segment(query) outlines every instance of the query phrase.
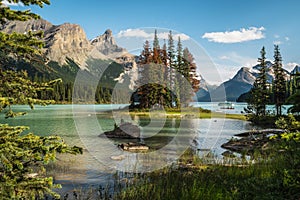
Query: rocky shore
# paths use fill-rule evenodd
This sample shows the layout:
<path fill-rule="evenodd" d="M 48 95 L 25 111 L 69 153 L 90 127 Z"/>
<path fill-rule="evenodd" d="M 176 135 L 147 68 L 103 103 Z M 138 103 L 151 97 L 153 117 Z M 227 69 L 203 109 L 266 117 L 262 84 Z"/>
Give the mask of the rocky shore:
<path fill-rule="evenodd" d="M 245 154 L 249 155 L 253 154 L 256 150 L 262 152 L 268 150 L 270 146 L 270 136 L 280 134 L 285 132 L 285 130 L 277 129 L 267 129 L 263 130 L 255 130 L 238 134 L 234 135 L 240 138 L 233 138 L 228 141 L 228 142 L 224 143 L 221 147 L 232 152 L 241 153 L 247 153 Z"/>

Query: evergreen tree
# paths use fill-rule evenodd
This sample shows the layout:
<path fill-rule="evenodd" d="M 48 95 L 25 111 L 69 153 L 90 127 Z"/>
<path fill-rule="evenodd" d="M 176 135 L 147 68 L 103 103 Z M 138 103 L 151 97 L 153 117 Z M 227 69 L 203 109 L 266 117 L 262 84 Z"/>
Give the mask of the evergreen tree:
<path fill-rule="evenodd" d="M 153 49 L 158 49 L 156 50 L 160 49 L 159 42 L 157 34 L 157 30 L 155 30 L 154 35 L 153 45 Z"/>
<path fill-rule="evenodd" d="M 260 53 L 261 53 L 261 57 L 259 58 L 258 59 L 259 65 L 260 67 L 257 80 L 258 86 L 260 91 L 259 96 L 259 102 L 260 112 L 262 116 L 265 116 L 266 114 L 266 106 L 269 102 L 269 97 L 268 86 L 267 77 L 268 69 L 266 63 L 266 56 L 265 47 L 263 47 Z"/>
<path fill-rule="evenodd" d="M 197 73 L 197 66 L 194 60 L 192 53 L 191 54 L 188 48 L 185 48 L 183 51 L 183 61 L 185 62 L 183 70 L 183 74 L 186 79 L 188 79 L 192 87 L 194 92 L 198 91 L 199 87 L 200 81 L 199 77 Z"/>
<path fill-rule="evenodd" d="M 293 94 L 287 99 L 287 103 L 289 103 L 293 105 L 291 106 L 293 107 L 289 108 L 288 112 L 299 115 L 300 113 L 300 73 L 298 72 L 295 73 L 297 74 L 291 74 L 293 82 L 293 84 L 295 88 Z"/>
<path fill-rule="evenodd" d="M 258 58 L 259 68 L 258 76 L 255 80 L 254 84 L 251 90 L 250 91 L 250 97 L 247 101 L 248 105 L 246 109 L 245 110 L 246 112 L 255 114 L 257 116 L 265 116 L 266 114 L 266 106 L 269 102 L 269 95 L 267 79 L 267 74 L 268 70 L 266 64 L 266 56 L 265 47 L 263 47 L 260 52 L 261 56 L 262 57 Z"/>
<path fill-rule="evenodd" d="M 175 51 L 175 47 L 173 38 L 172 31 L 169 31 L 168 38 L 168 48 L 167 52 L 168 58 L 168 83 L 167 81 L 168 87 L 172 90 L 170 91 L 174 91 L 175 87 L 175 81 L 174 83 L 175 75 L 175 68 L 176 64 L 175 59 L 176 56 Z M 176 103 L 175 102 L 175 99 L 172 95 L 172 102 Z M 177 105 L 175 104 L 175 106 L 179 106 Z"/>
<path fill-rule="evenodd" d="M 53 178 L 46 176 L 45 164 L 55 160 L 57 153 L 82 153 L 82 149 L 75 146 L 70 148 L 59 136 L 40 137 L 31 133 L 27 134 L 21 133 L 29 127 L 17 126 L 13 127 L 8 125 L 0 124 L 0 199 L 42 199 L 47 194 L 59 199 L 59 195 L 51 190 L 60 186 L 53 184 Z M 4 111 L 7 118 L 26 114 L 22 112 L 17 113 L 12 111 L 12 105 L 17 104 L 28 104 L 32 109 L 34 104 L 40 104 L 45 105 L 53 101 L 45 101 L 38 99 L 38 93 L 52 89 L 57 80 L 46 83 L 42 83 L 32 82 L 28 77 L 26 72 L 18 72 L 7 70 L 7 71 L 0 69 L 0 112 Z M 39 52 L 38 48 L 41 47 L 42 42 L 38 40 L 35 34 L 30 33 L 26 34 L 8 34 L 0 32 L 0 53 L 10 55 L 14 58 L 19 59 L 33 59 Z M 8 20 L 19 20 L 24 21 L 33 18 L 38 18 L 39 16 L 28 11 L 16 11 L 4 6 L 2 0 L 0 0 L 0 21 L 2 25 Z M 38 5 L 43 8 L 44 3 L 49 4 L 49 0 L 14 0 L 8 2 L 22 3 L 26 6 L 33 5 Z"/>
<path fill-rule="evenodd" d="M 276 108 L 276 115 L 282 115 L 282 107 L 285 101 L 286 95 L 286 81 L 284 77 L 284 72 L 282 66 L 282 59 L 278 45 L 275 45 L 274 48 L 274 64 L 273 66 L 275 78 L 274 79 L 274 89 L 273 87 L 274 95 L 274 100 Z"/>
<path fill-rule="evenodd" d="M 176 65 L 175 58 L 176 54 L 175 53 L 175 48 L 174 41 L 172 33 L 172 31 L 169 31 L 168 38 L 168 55 L 169 63 L 168 63 L 170 68 L 175 68 L 175 63 Z"/>
<path fill-rule="evenodd" d="M 184 87 L 184 83 L 183 72 L 184 65 L 183 58 L 183 50 L 181 41 L 180 37 L 178 37 L 177 50 L 176 60 L 176 64 L 174 66 L 175 73 L 176 75 L 174 78 L 174 90 L 177 97 L 176 100 L 176 104 L 178 107 L 180 106 L 185 95 L 181 94 L 185 91 L 186 87 Z"/>

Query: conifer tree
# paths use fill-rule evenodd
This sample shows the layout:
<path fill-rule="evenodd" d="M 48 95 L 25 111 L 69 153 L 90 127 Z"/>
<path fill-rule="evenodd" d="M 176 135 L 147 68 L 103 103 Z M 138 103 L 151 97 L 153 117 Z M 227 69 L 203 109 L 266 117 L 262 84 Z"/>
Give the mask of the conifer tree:
<path fill-rule="evenodd" d="M 250 91 L 250 97 L 247 101 L 248 105 L 246 109 L 245 110 L 246 112 L 255 114 L 257 116 L 265 116 L 266 114 L 266 106 L 269 102 L 269 95 L 267 79 L 267 75 L 268 69 L 266 63 L 266 56 L 265 47 L 262 47 L 261 51 L 260 52 L 261 56 L 258 60 L 259 66 L 259 71 L 258 76 L 255 80 L 254 84 L 251 90 Z"/>
<path fill-rule="evenodd" d="M 176 105 L 180 106 L 181 102 L 183 99 L 185 95 L 181 94 L 183 93 L 185 88 L 183 84 L 184 84 L 183 73 L 184 64 L 183 59 L 183 52 L 182 45 L 180 37 L 178 37 L 177 48 L 176 60 L 176 64 L 174 65 L 174 69 L 176 73 L 176 75 L 174 78 L 174 89 L 177 97 L 176 100 Z"/>
<path fill-rule="evenodd" d="M 292 84 L 293 84 L 294 91 L 293 93 L 287 100 L 288 103 L 292 104 L 292 107 L 289 108 L 288 112 L 299 115 L 300 113 L 300 73 L 298 72 L 294 73 L 296 74 L 291 74 L 293 82 Z"/>
<path fill-rule="evenodd" d="M 19 126 L 11 126 L 4 124 L 0 124 L 0 199 L 42 199 L 47 194 L 59 199 L 59 195 L 51 190 L 60 186 L 53 184 L 53 178 L 46 176 L 45 165 L 51 161 L 54 161 L 57 153 L 82 153 L 82 149 L 76 146 L 70 147 L 58 136 L 53 136 L 45 137 L 34 135 L 33 133 L 25 134 L 22 132 L 29 127 Z M 34 104 L 40 104 L 45 105 L 52 102 L 38 99 L 38 92 L 52 89 L 54 84 L 60 80 L 51 81 L 47 83 L 40 83 L 32 82 L 28 77 L 26 72 L 19 72 L 0 69 L 0 112 L 4 111 L 6 117 L 14 117 L 26 114 L 23 112 L 13 112 L 12 105 L 19 104 L 28 104 L 32 109 Z M 0 52 L 18 59 L 30 59 L 36 56 L 39 52 L 38 48 L 41 47 L 42 42 L 38 40 L 35 34 L 30 33 L 26 34 L 8 34 L 0 32 Z M 38 18 L 39 16 L 29 11 L 19 11 L 11 10 L 10 7 L 5 7 L 2 0 L 0 0 L 0 21 L 2 25 L 9 20 L 19 20 L 23 21 L 34 18 Z M 10 0 L 7 2 L 22 3 L 26 6 L 33 5 L 38 5 L 42 8 L 44 4 L 49 4 L 48 0 Z"/>
<path fill-rule="evenodd" d="M 168 87 L 172 90 L 170 91 L 174 91 L 175 87 L 175 81 L 174 83 L 175 75 L 175 68 L 176 64 L 175 59 L 176 56 L 175 51 L 175 47 L 173 38 L 172 31 L 169 31 L 168 38 L 168 52 L 167 50 L 168 56 L 168 83 L 167 81 Z M 172 94 L 171 100 L 172 98 L 172 102 L 176 103 L 175 102 L 175 99 Z M 179 106 L 177 105 L 175 104 L 175 106 Z"/>
<path fill-rule="evenodd" d="M 186 79 L 189 80 L 189 81 L 192 86 L 194 92 L 198 91 L 199 87 L 200 81 L 199 77 L 197 73 L 197 67 L 193 56 L 192 53 L 190 53 L 189 49 L 186 47 L 183 51 L 183 61 L 185 62 L 183 70 L 183 74 Z"/>
<path fill-rule="evenodd" d="M 265 116 L 266 114 L 266 106 L 269 102 L 269 97 L 268 86 L 267 77 L 268 69 L 266 63 L 266 55 L 265 48 L 264 46 L 260 52 L 261 56 L 258 60 L 260 68 L 259 67 L 259 72 L 257 80 L 258 85 L 259 89 L 259 98 L 258 102 L 260 109 L 259 113 L 260 112 L 262 116 Z"/>
<path fill-rule="evenodd" d="M 274 95 L 274 100 L 276 108 L 276 115 L 282 115 L 282 107 L 285 101 L 286 95 L 286 81 L 284 77 L 284 72 L 282 66 L 282 59 L 278 45 L 275 45 L 274 48 L 274 64 L 273 66 L 275 78 L 274 81 L 274 89 L 273 87 Z"/>
<path fill-rule="evenodd" d="M 158 49 L 156 50 L 160 49 L 159 42 L 157 34 L 157 30 L 155 30 L 154 35 L 153 45 L 153 49 Z"/>

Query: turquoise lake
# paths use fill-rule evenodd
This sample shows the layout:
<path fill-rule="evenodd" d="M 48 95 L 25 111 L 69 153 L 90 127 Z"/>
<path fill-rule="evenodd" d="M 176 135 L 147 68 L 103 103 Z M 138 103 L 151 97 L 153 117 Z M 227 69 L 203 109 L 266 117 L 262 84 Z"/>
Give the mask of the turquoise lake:
<path fill-rule="evenodd" d="M 78 156 L 62 157 L 61 160 L 67 160 L 71 163 L 70 166 L 71 170 L 54 172 L 55 181 L 67 185 L 67 188 L 71 188 L 77 185 L 90 185 L 102 183 L 110 179 L 116 171 L 133 172 L 145 172 L 154 170 L 174 163 L 187 147 L 191 146 L 199 150 L 199 156 L 204 155 L 208 151 L 212 152 L 219 158 L 224 150 L 220 146 L 231 138 L 234 134 L 253 129 L 249 122 L 237 120 L 216 118 L 208 119 L 187 119 L 167 117 L 164 116 L 151 118 L 134 116 L 136 117 L 131 117 L 125 113 L 112 112 L 112 110 L 125 107 L 127 105 L 50 105 L 45 107 L 41 106 L 36 106 L 34 110 L 30 110 L 28 106 L 13 106 L 14 111 L 27 111 L 27 115 L 11 119 L 5 119 L 2 113 L 0 117 L 0 123 L 12 125 L 23 125 L 31 127 L 29 131 L 41 136 L 56 135 L 62 136 L 68 144 L 80 146 L 84 148 L 84 154 Z M 153 152 L 144 154 L 138 153 L 130 153 L 121 151 L 117 146 L 118 143 L 127 141 L 114 140 L 98 136 L 105 131 L 113 130 L 115 124 L 119 124 L 121 120 L 132 122 L 140 126 L 143 139 L 140 141 L 150 146 Z M 212 105 L 203 102 L 203 107 L 207 108 Z M 116 156 L 122 156 L 122 160 L 111 159 Z M 197 106 L 202 106 L 198 102 Z M 242 103 L 240 107 L 245 106 Z"/>

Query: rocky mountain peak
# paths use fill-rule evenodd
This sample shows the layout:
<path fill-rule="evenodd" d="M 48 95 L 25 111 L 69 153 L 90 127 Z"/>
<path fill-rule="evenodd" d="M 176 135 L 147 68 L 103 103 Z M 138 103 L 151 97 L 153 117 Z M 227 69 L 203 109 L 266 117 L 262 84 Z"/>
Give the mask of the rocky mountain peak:
<path fill-rule="evenodd" d="M 91 44 L 94 48 L 95 49 L 101 53 L 109 57 L 114 59 L 118 57 L 123 56 L 121 55 L 128 52 L 123 48 L 119 47 L 116 43 L 112 34 L 112 30 L 108 29 L 104 32 L 105 33 L 101 35 L 92 40 L 91 39 Z"/>
<path fill-rule="evenodd" d="M 51 31 L 45 32 L 45 38 L 46 44 L 45 49 L 45 53 L 47 57 L 51 60 L 57 61 L 60 64 L 65 64 L 67 58 L 71 58 L 73 60 L 82 67 L 86 66 L 85 62 L 88 57 L 89 53 L 92 48 L 89 42 L 83 29 L 79 25 L 75 24 L 66 23 L 59 26 L 52 27 Z"/>
<path fill-rule="evenodd" d="M 296 65 L 292 71 L 291 70 L 291 74 L 293 74 L 300 73 L 300 66 Z"/>
<path fill-rule="evenodd" d="M 246 67 L 242 67 L 233 78 L 232 80 L 238 81 L 240 82 L 244 82 L 249 84 L 253 84 L 255 80 L 255 76 L 253 76 L 253 75 L 250 71 L 250 69 Z"/>
<path fill-rule="evenodd" d="M 104 34 L 105 35 L 108 37 L 112 37 L 112 31 L 109 29 L 107 29 Z"/>

